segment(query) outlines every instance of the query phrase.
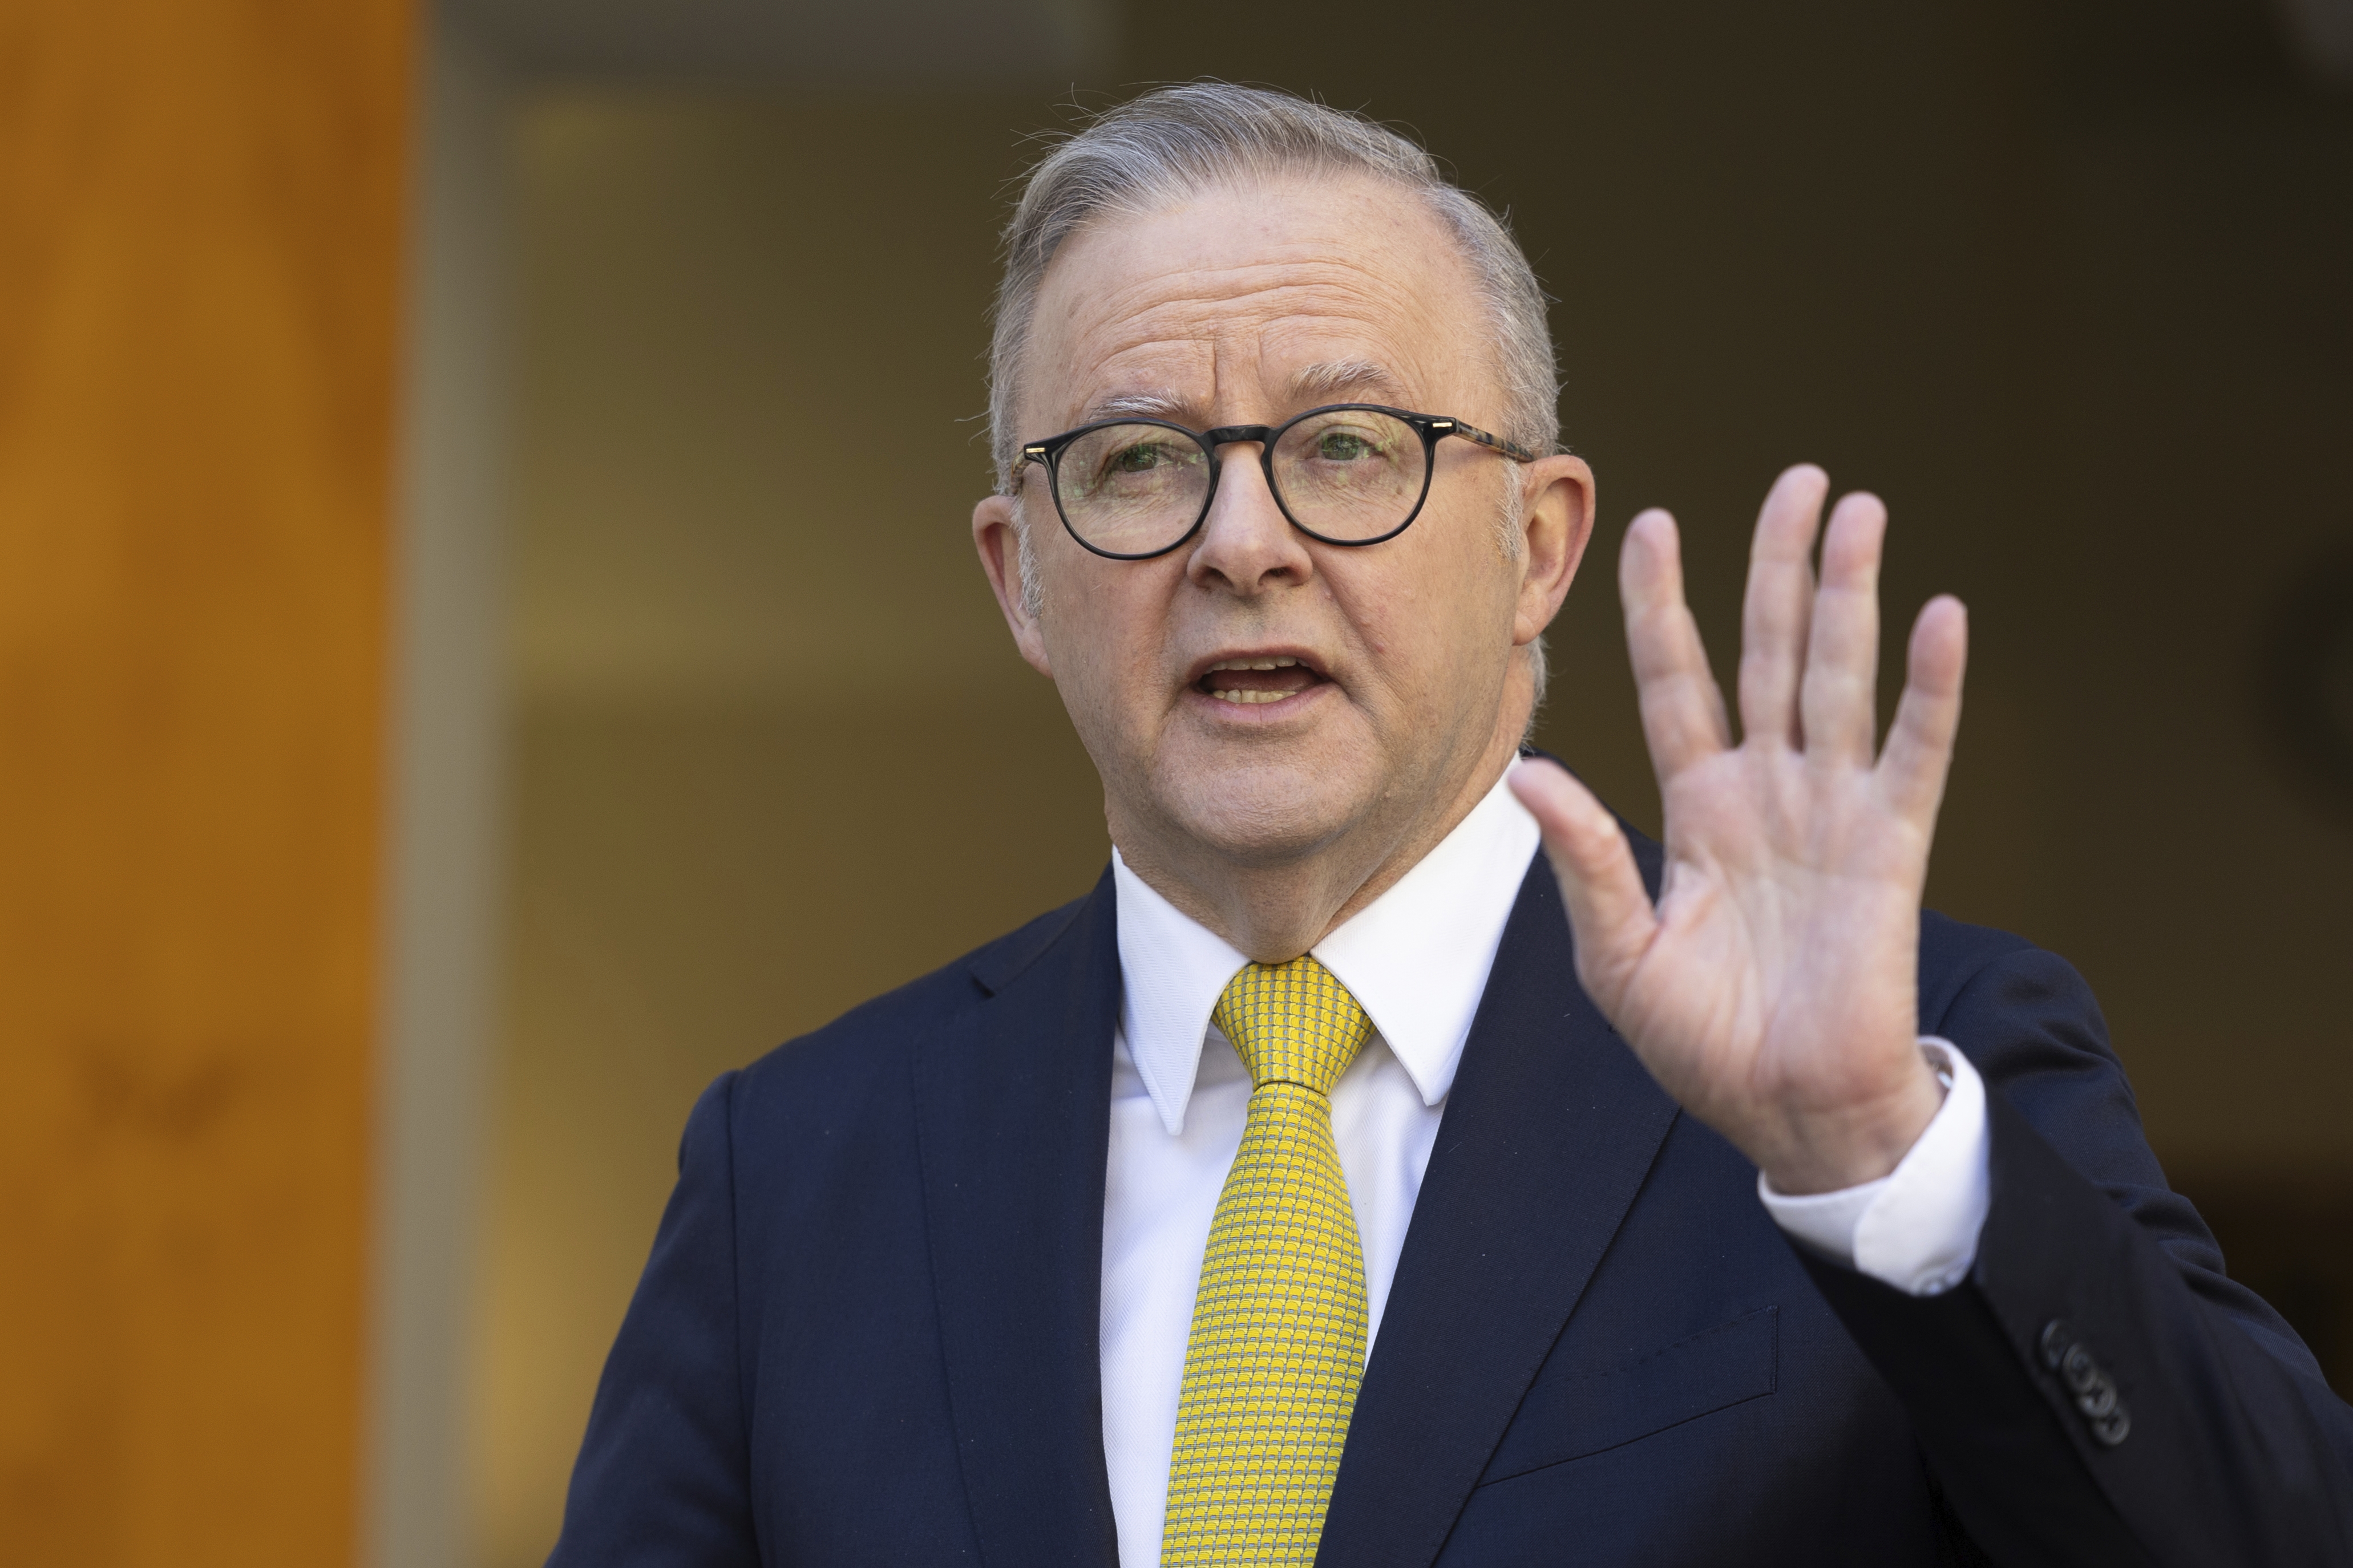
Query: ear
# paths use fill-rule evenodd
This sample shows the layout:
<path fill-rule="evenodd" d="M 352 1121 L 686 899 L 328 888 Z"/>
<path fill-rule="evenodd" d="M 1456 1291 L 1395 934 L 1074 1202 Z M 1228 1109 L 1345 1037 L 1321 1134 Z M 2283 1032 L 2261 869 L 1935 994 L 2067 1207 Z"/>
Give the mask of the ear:
<path fill-rule="evenodd" d="M 1030 614 L 1024 603 L 1019 569 L 1019 524 L 1013 498 L 994 494 L 976 504 L 972 520 L 973 535 L 982 566 L 1023 659 L 1041 674 L 1053 678 L 1038 617 Z"/>
<path fill-rule="evenodd" d="M 1595 485 L 1589 467 L 1580 458 L 1564 454 L 1544 458 L 1520 470 L 1524 489 L 1522 574 L 1514 628 L 1514 647 L 1525 646 L 1540 636 L 1560 608 L 1589 542 L 1595 517 Z"/>

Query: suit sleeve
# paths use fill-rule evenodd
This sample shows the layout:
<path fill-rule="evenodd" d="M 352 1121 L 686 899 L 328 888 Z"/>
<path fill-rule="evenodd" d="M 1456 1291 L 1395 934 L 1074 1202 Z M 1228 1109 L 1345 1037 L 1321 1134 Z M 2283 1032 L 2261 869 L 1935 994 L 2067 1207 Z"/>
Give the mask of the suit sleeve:
<path fill-rule="evenodd" d="M 2088 986 L 2056 956 L 2022 947 L 1987 962 L 1925 1026 L 1967 1050 L 1987 1081 L 1992 1200 L 1968 1280 L 1943 1296 L 1916 1298 L 1810 1256 L 1805 1265 L 1863 1352 L 1905 1403 L 1949 1505 L 1979 1547 L 2002 1564 L 2117 1563 L 2288 1568 L 2353 1563 L 2353 1412 L 2329 1390 L 2309 1352 L 2274 1310 L 2223 1274 L 2220 1251 L 2190 1205 L 2167 1188 Z"/>
<path fill-rule="evenodd" d="M 663 1215 L 650 1258 L 603 1373 L 567 1497 L 564 1526 L 549 1568 L 754 1568 L 758 1562 L 749 1499 L 747 1440 L 738 1321 L 733 1179 L 730 1117 L 733 1073 L 706 1089 L 691 1116 L 681 1142 L 679 1180 Z"/>

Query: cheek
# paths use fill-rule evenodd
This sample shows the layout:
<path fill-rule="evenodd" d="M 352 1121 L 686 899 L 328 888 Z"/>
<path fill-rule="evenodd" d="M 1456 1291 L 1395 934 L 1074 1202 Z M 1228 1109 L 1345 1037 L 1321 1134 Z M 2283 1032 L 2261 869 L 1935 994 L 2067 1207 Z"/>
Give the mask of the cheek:
<path fill-rule="evenodd" d="M 1040 564 L 1045 568 L 1046 610 L 1041 629 L 1060 681 L 1070 688 L 1065 697 L 1094 712 L 1109 715 L 1146 708 L 1159 692 L 1167 595 L 1151 563 L 1102 563 L 1071 545 L 1070 556 Z"/>
<path fill-rule="evenodd" d="M 1348 614 L 1387 686 L 1401 690 L 1460 692 L 1460 677 L 1507 642 L 1516 598 L 1482 518 L 1462 520 L 1460 538 L 1435 531 L 1431 539 L 1347 584 Z M 1373 550 L 1387 550 L 1412 536 L 1409 535 Z"/>

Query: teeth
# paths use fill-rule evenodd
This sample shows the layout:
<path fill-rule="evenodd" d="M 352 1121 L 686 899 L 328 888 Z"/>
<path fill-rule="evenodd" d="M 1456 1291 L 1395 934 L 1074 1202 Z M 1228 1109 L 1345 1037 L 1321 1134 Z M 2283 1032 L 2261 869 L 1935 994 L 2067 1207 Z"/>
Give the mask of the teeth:
<path fill-rule="evenodd" d="M 1247 659 L 1234 659 L 1220 661 L 1209 667 L 1211 672 L 1221 670 L 1244 670 L 1263 671 L 1294 667 L 1300 662 L 1293 657 L 1273 657 Z"/>
<path fill-rule="evenodd" d="M 1218 699 L 1239 704 L 1262 703 L 1282 700 L 1294 693 L 1267 690 L 1220 689 L 1209 693 Z"/>

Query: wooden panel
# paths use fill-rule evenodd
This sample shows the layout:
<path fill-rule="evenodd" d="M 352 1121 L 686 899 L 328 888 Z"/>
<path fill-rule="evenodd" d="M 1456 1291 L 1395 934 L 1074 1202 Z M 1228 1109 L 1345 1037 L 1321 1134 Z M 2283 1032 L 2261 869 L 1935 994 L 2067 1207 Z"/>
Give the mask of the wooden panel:
<path fill-rule="evenodd" d="M 0 11 L 0 1555 L 19 1563 L 315 1565 L 347 1560 L 353 1541 L 365 1217 L 389 441 L 410 38 L 407 0 L 13 0 Z"/>

